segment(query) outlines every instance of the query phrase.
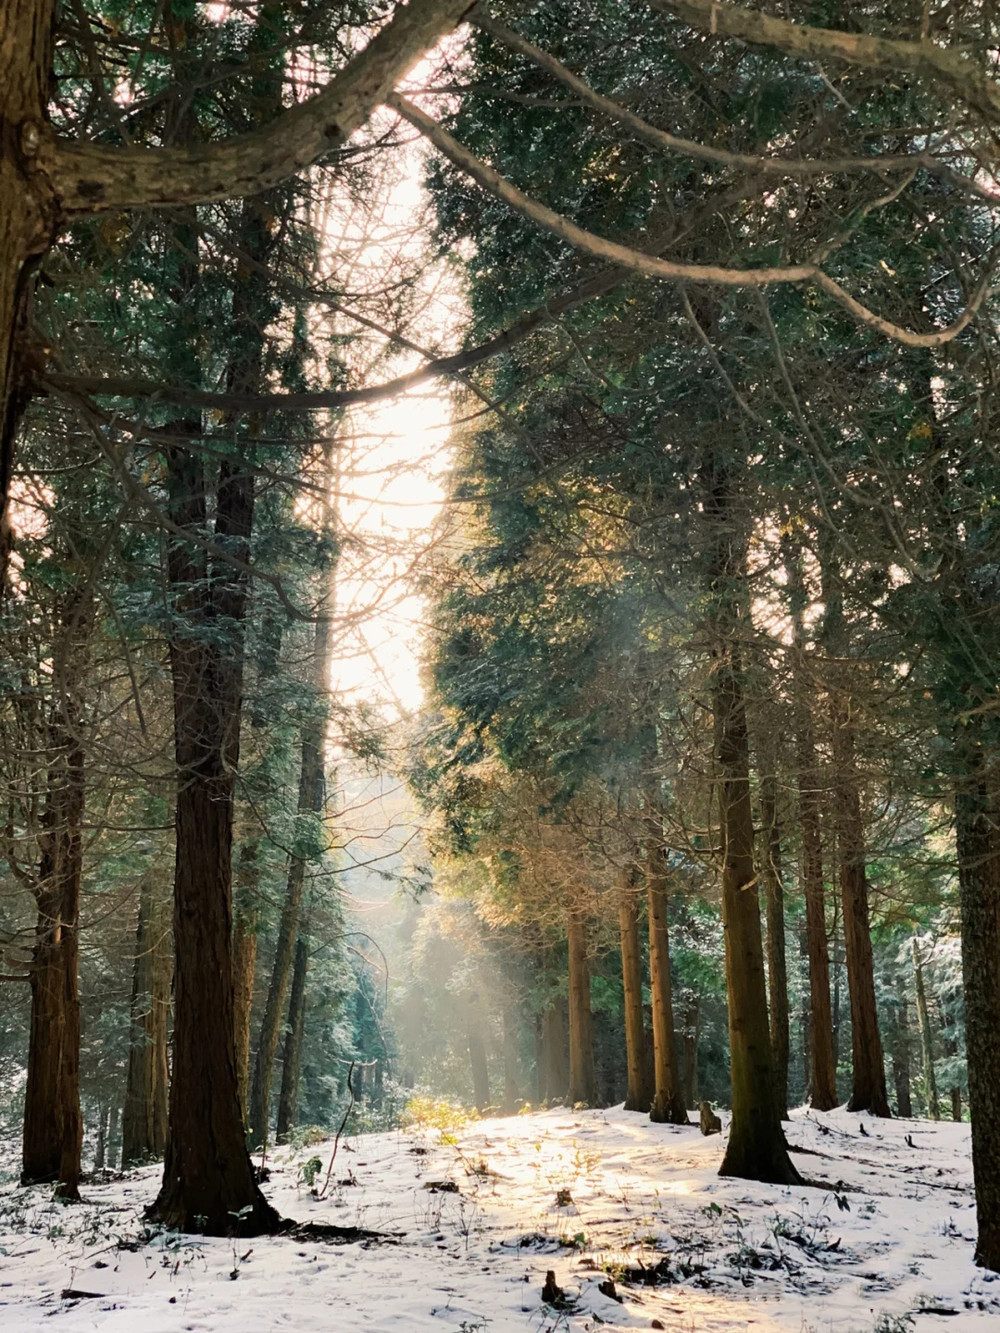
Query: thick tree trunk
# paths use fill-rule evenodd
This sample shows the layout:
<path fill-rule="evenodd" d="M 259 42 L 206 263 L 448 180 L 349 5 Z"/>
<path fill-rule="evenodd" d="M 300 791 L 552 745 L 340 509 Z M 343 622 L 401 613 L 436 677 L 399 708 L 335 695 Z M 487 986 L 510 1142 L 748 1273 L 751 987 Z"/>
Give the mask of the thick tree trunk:
<path fill-rule="evenodd" d="M 916 1005 L 920 1038 L 926 1108 L 928 1116 L 935 1121 L 940 1121 L 940 1110 L 933 1055 L 933 1042 L 928 1009 L 921 956 L 915 934 L 911 939 Z"/>
<path fill-rule="evenodd" d="M 31 357 L 27 342 L 30 302 L 37 260 L 50 246 L 56 223 L 55 212 L 49 190 L 35 166 L 35 156 L 46 117 L 52 66 L 52 30 L 55 0 L 5 0 L 0 6 L 0 193 L 0 589 L 3 585 L 11 543 L 8 508 L 17 426 L 27 397 L 23 380 Z"/>
<path fill-rule="evenodd" d="M 568 1095 L 569 1079 L 567 1005 L 563 998 L 553 996 L 543 1016 L 542 1034 L 543 1058 L 542 1099 L 548 1102 L 564 1100 Z"/>
<path fill-rule="evenodd" d="M 163 1156 L 166 1144 L 168 1087 L 167 1036 L 171 965 L 168 908 L 153 875 L 146 875 L 140 883 L 132 998 L 130 1047 L 122 1125 L 122 1163 L 125 1167 Z"/>
<path fill-rule="evenodd" d="M 956 795 L 956 825 L 962 919 L 962 946 L 973 1170 L 978 1224 L 976 1263 L 1000 1273 L 1000 827 L 997 808 L 984 765 L 981 746 L 976 745 L 974 736 L 960 735 L 955 747 L 959 779 Z M 976 722 L 962 731 L 974 731 Z"/>
<path fill-rule="evenodd" d="M 232 848 L 234 783 L 238 761 L 243 669 L 243 625 L 247 592 L 246 566 L 253 515 L 253 477 L 227 459 L 220 465 L 216 509 L 216 541 L 240 563 L 237 567 L 220 557 L 210 569 L 203 546 L 175 534 L 168 545 L 168 575 L 174 604 L 170 640 L 177 778 L 174 898 L 175 986 L 174 1056 L 169 1101 L 169 1127 L 162 1188 L 149 1213 L 156 1220 L 181 1231 L 247 1236 L 273 1230 L 279 1220 L 255 1182 L 244 1134 L 236 1063 L 232 953 Z M 205 531 L 207 478 L 202 460 L 185 448 L 173 445 L 167 453 L 169 513 L 176 528 L 198 538 Z M 194 272 L 178 294 L 182 320 L 197 322 Z M 197 237 L 191 228 L 185 238 L 188 253 L 196 253 Z"/>
<path fill-rule="evenodd" d="M 31 976 L 31 1004 L 22 1155 L 23 1183 L 57 1182 L 57 1197 L 78 1199 L 83 1129 L 79 1095 L 80 1015 L 79 990 L 79 918 L 83 860 L 82 830 L 85 802 L 84 709 L 82 691 L 94 606 L 90 586 L 81 586 L 68 593 L 60 614 L 60 626 L 52 667 L 53 704 L 50 723 L 46 802 L 42 818 L 41 853 L 36 895 L 38 913 Z"/>
<path fill-rule="evenodd" d="M 910 1081 L 910 1045 L 907 997 L 900 996 L 892 1062 L 893 1079 L 897 1106 L 897 1115 L 902 1118 L 912 1118 L 912 1103 Z"/>
<path fill-rule="evenodd" d="M 740 645 L 745 573 L 746 538 L 741 517 L 735 510 L 732 480 L 717 459 L 710 456 L 705 472 L 705 516 L 711 525 L 709 589 L 713 604 L 708 624 L 711 656 L 711 688 L 718 781 L 719 830 L 722 846 L 722 903 L 729 1024 L 733 1119 L 720 1175 L 793 1185 L 801 1180 L 788 1154 L 778 1105 L 767 1006 L 764 956 L 754 857 L 754 834 L 749 781 L 749 746 Z"/>
<path fill-rule="evenodd" d="M 296 947 L 289 1000 L 276 1126 L 276 1140 L 280 1143 L 287 1142 L 292 1130 L 298 1122 L 298 1105 L 306 1008 L 305 1000 L 309 961 L 309 921 L 303 920 L 300 926 Z"/>
<path fill-rule="evenodd" d="M 627 1074 L 627 1085 L 624 1110 L 649 1112 L 651 1104 L 651 1095 L 646 1075 L 647 1068 L 639 933 L 637 892 L 632 868 L 622 871 L 618 906 L 619 934 L 622 965 Z"/>
<path fill-rule="evenodd" d="M 798 793 L 798 814 L 800 834 L 800 880 L 806 907 L 806 938 L 809 967 L 809 1067 L 807 1077 L 809 1103 L 817 1110 L 830 1110 L 838 1104 L 830 990 L 830 970 L 823 875 L 821 819 L 821 779 L 815 751 L 811 698 L 816 685 L 808 669 L 804 616 L 807 599 L 801 564 L 801 551 L 786 546 L 785 561 L 794 635 L 794 682 L 796 701 L 793 709 Z"/>
<path fill-rule="evenodd" d="M 777 814 L 777 782 L 772 759 L 768 759 L 762 766 L 766 770 L 760 774 L 760 802 L 762 826 L 762 858 L 767 934 L 767 959 L 770 1029 L 775 1068 L 776 1094 L 782 1119 L 788 1119 L 788 1075 L 790 1040 L 783 883 L 781 873 L 781 838 Z"/>
<path fill-rule="evenodd" d="M 670 968 L 667 899 L 669 888 L 669 867 L 663 833 L 662 813 L 655 788 L 648 791 L 646 823 L 646 874 L 650 951 L 650 966 L 654 1052 L 654 1096 L 649 1116 L 655 1123 L 689 1124 L 679 1071 L 674 1023 Z"/>
<path fill-rule="evenodd" d="M 569 992 L 569 1099 L 571 1103 L 595 1104 L 596 1086 L 593 1045 L 589 960 L 586 919 L 578 912 L 570 911 L 567 917 Z"/>

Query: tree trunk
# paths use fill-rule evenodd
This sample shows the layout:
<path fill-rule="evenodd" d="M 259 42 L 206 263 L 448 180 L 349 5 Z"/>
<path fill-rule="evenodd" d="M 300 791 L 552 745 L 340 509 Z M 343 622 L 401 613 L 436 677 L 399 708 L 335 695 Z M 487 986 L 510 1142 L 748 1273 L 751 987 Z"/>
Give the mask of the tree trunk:
<path fill-rule="evenodd" d="M 542 1099 L 548 1102 L 566 1099 L 568 1094 L 569 1073 L 566 1001 L 559 997 L 552 997 L 543 1018 L 542 1044 L 544 1053 L 542 1087 Z"/>
<path fill-rule="evenodd" d="M 321 826 L 326 794 L 324 756 L 327 721 L 327 697 L 333 645 L 333 614 L 335 583 L 332 566 L 323 576 L 322 592 L 316 618 L 309 678 L 315 701 L 312 712 L 304 717 L 301 730 L 301 754 L 297 814 L 298 831 L 291 855 L 278 937 L 255 1059 L 249 1106 L 249 1132 L 251 1142 L 258 1146 L 267 1142 L 270 1118 L 270 1086 L 288 982 L 295 948 L 307 865 L 323 856 L 326 840 Z M 336 535 L 334 453 L 331 439 L 326 445 L 321 478 L 323 496 L 321 534 L 332 544 Z"/>
<path fill-rule="evenodd" d="M 122 1166 L 126 1167 L 163 1156 L 166 1142 L 168 1086 L 167 1053 L 167 1035 L 170 981 L 169 913 L 153 874 L 144 876 L 140 883 L 132 998 L 130 1046 L 122 1126 Z"/>
<path fill-rule="evenodd" d="M 250 1065 L 250 1034 L 256 976 L 257 950 L 259 922 L 259 873 L 258 866 L 259 840 L 255 833 L 249 833 L 241 842 L 235 872 L 233 954 L 234 990 L 234 1025 L 236 1058 L 241 1109 L 246 1123 Z"/>
<path fill-rule="evenodd" d="M 698 1059 L 698 1049 L 700 1029 L 700 1007 L 698 994 L 692 994 L 685 1015 L 684 1046 L 684 1086 L 687 1105 L 690 1109 L 696 1109 L 699 1101 Z"/>
<path fill-rule="evenodd" d="M 79 919 L 83 858 L 82 828 L 85 804 L 84 706 L 82 691 L 95 604 L 89 585 L 81 585 L 68 593 L 62 608 L 52 667 L 53 702 L 50 722 L 46 801 L 42 819 L 41 854 L 35 895 L 38 914 L 31 975 L 31 1009 L 25 1097 L 22 1172 L 22 1183 L 57 1182 L 57 1197 L 78 1199 L 83 1129 L 79 1095 L 80 1015 L 79 990 Z"/>
<path fill-rule="evenodd" d="M 520 1092 L 518 1074 L 518 1014 L 514 1005 L 509 1002 L 504 1006 L 503 1019 L 503 1058 L 504 1080 L 503 1109 L 508 1115 L 516 1112 L 520 1099 Z"/>
<path fill-rule="evenodd" d="M 891 1117 L 886 1088 L 883 1051 L 879 1029 L 874 982 L 874 968 L 870 933 L 866 860 L 860 798 L 853 770 L 853 727 L 848 717 L 842 714 L 834 724 L 834 761 L 837 772 L 835 805 L 836 809 L 845 948 L 852 1028 L 853 1072 L 852 1093 L 846 1109 L 853 1111 L 867 1111 L 878 1117 Z"/>
<path fill-rule="evenodd" d="M 219 466 L 214 537 L 221 553 L 209 563 L 201 538 L 207 524 L 207 476 L 202 458 L 175 444 L 166 451 L 169 514 L 175 529 L 168 542 L 168 578 L 173 602 L 169 644 L 174 703 L 174 736 L 177 776 L 174 899 L 175 984 L 174 1052 L 163 1184 L 149 1215 L 173 1229 L 207 1234 L 247 1236 L 273 1230 L 279 1219 L 257 1186 L 245 1141 L 236 1061 L 232 937 L 232 850 L 234 786 L 239 753 L 243 674 L 243 629 L 254 496 L 252 470 L 228 457 Z M 190 261 L 175 292 L 178 345 L 196 375 L 197 264 Z M 193 219 L 178 228 L 181 253 L 197 254 L 197 234 Z M 199 422 L 191 421 L 185 434 L 196 436 Z"/>
<path fill-rule="evenodd" d="M 897 1106 L 897 1116 L 904 1118 L 912 1118 L 912 1105 L 910 1081 L 910 1046 L 907 999 L 904 995 L 900 997 L 892 1063 L 893 1077 Z"/>
<path fill-rule="evenodd" d="M 0 588 L 4 586 L 11 541 L 8 507 L 17 426 L 27 398 L 24 376 L 30 359 L 27 337 L 31 296 L 37 262 L 50 246 L 56 223 L 54 203 L 40 173 L 34 169 L 40 129 L 47 120 L 47 108 L 51 79 L 54 0 L 5 0 L 0 7 L 0 157 Z"/>
<path fill-rule="evenodd" d="M 637 897 L 633 871 L 629 868 L 622 873 L 618 905 L 619 933 L 622 965 L 627 1073 L 627 1086 L 624 1109 L 632 1111 L 648 1112 L 652 1103 L 646 1076 L 646 1059 Z"/>
<path fill-rule="evenodd" d="M 788 1120 L 788 1073 L 790 1041 L 783 884 L 781 874 L 781 838 L 777 815 L 777 783 L 773 760 L 770 756 L 762 764 L 760 779 L 760 800 L 762 827 L 763 873 L 767 934 L 767 966 L 771 1040 L 775 1066 L 776 1095 L 782 1119 Z"/>
<path fill-rule="evenodd" d="M 978 1224 L 975 1263 L 1000 1273 L 1000 835 L 996 802 L 992 799 L 982 752 L 973 735 L 960 735 L 955 746 L 959 779 L 956 795 L 956 825 L 962 920 L 962 946 L 973 1170 Z M 974 731 L 978 724 L 973 721 L 963 732 Z"/>
<path fill-rule="evenodd" d="M 933 1043 L 924 980 L 922 962 L 916 935 L 911 939 L 918 1027 L 920 1035 L 925 1097 L 927 1113 L 932 1120 L 940 1121 L 940 1110 L 933 1055 Z"/>
<path fill-rule="evenodd" d="M 706 483 L 704 511 L 710 526 L 709 592 L 713 603 L 708 622 L 711 657 L 711 689 L 718 782 L 719 831 L 722 847 L 722 905 L 729 1022 L 732 1105 L 730 1133 L 720 1175 L 793 1185 L 801 1180 L 788 1154 L 777 1099 L 767 1006 L 764 956 L 754 858 L 754 834 L 749 781 L 749 745 L 740 646 L 745 590 L 746 537 L 741 515 L 735 512 L 732 480 L 718 459 L 711 455 L 704 470 Z"/>
<path fill-rule="evenodd" d="M 482 1030 L 481 1017 L 477 1009 L 480 999 L 477 995 L 472 997 L 467 1029 L 467 1041 L 473 1090 L 474 1103 L 478 1111 L 483 1112 L 491 1103 L 489 1074 L 486 1048 Z"/>
<path fill-rule="evenodd" d="M 276 1127 L 276 1142 L 287 1142 L 292 1130 L 298 1122 L 298 1101 L 306 1007 L 305 1000 L 309 958 L 309 939 L 307 922 L 302 922 L 297 941 L 289 1001 Z"/>
<path fill-rule="evenodd" d="M 579 912 L 571 911 L 567 918 L 569 990 L 569 1099 L 572 1104 L 581 1103 L 593 1105 L 596 1098 L 596 1084 L 594 1064 L 587 929 L 585 918 Z"/>
<path fill-rule="evenodd" d="M 810 697 L 816 686 L 808 669 L 804 617 L 807 600 L 799 549 L 786 546 L 785 563 L 793 625 L 795 706 L 793 710 L 798 792 L 798 813 L 800 833 L 800 879 L 806 907 L 806 938 L 809 968 L 809 1068 L 807 1080 L 809 1102 L 816 1110 L 830 1110 L 838 1104 L 830 988 L 830 971 L 822 861 L 821 808 L 821 780 L 816 757 Z"/>
<path fill-rule="evenodd" d="M 650 949 L 650 967 L 654 1048 L 654 1096 L 649 1116 L 654 1122 L 687 1125 L 689 1121 L 679 1074 L 674 1026 L 670 969 L 667 897 L 669 886 L 669 867 L 663 835 L 662 813 L 655 788 L 648 790 L 646 825 L 646 875 Z"/>

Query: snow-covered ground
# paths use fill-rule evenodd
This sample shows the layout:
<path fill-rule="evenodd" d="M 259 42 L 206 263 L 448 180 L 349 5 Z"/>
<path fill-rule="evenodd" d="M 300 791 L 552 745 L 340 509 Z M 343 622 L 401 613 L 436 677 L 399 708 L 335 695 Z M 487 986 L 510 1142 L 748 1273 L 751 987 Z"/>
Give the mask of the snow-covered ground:
<path fill-rule="evenodd" d="M 815 1187 L 779 1188 L 717 1178 L 723 1142 L 617 1110 L 553 1110 L 471 1124 L 459 1132 L 405 1131 L 354 1138 L 339 1148 L 330 1195 L 315 1199 L 301 1180 L 300 1164 L 329 1152 L 329 1144 L 278 1156 L 267 1190 L 284 1216 L 387 1233 L 385 1240 L 343 1244 L 283 1237 L 228 1242 L 144 1231 L 140 1209 L 155 1194 L 156 1169 L 86 1188 L 83 1206 L 53 1205 L 44 1190 L 0 1187 L 0 1330 L 45 1329 L 148 1333 L 293 1331 L 306 1333 L 575 1333 L 594 1329 L 751 1330 L 755 1333 L 926 1333 L 983 1333 L 1000 1328 L 1000 1280 L 973 1267 L 974 1220 L 967 1126 L 911 1121 L 879 1122 L 845 1113 L 796 1112 L 789 1133 L 799 1168 Z M 564 1305 L 542 1303 L 542 1289 L 549 1269 L 564 1293 Z"/>

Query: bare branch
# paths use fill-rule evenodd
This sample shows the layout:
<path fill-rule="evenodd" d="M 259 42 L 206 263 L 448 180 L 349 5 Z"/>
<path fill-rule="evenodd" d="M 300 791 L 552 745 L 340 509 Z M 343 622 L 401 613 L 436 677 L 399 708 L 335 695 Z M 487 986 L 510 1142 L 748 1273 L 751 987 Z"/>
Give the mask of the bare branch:
<path fill-rule="evenodd" d="M 574 92 L 580 101 L 594 110 L 621 123 L 639 139 L 658 149 L 727 167 L 782 177 L 804 177 L 862 171 L 883 175 L 897 170 L 912 171 L 922 167 L 976 193 L 987 193 L 976 182 L 968 179 L 927 152 L 809 159 L 738 153 L 674 135 L 653 126 L 618 103 L 598 93 L 553 56 L 490 17 L 477 7 L 469 16 L 470 22 L 535 63 Z"/>
<path fill-rule="evenodd" d="M 988 292 L 993 253 L 978 284 L 961 315 L 951 325 L 931 333 L 919 333 L 893 323 L 867 308 L 814 263 L 741 269 L 666 260 L 603 238 L 576 225 L 564 216 L 530 198 L 469 151 L 420 108 L 394 92 L 385 101 L 430 140 L 443 155 L 495 197 L 508 204 L 513 210 L 585 253 L 651 278 L 743 288 L 759 288 L 773 284 L 810 284 L 818 287 L 859 322 L 906 346 L 930 348 L 948 343 L 966 328 L 979 309 Z"/>
<path fill-rule="evenodd" d="M 975 60 L 960 52 L 923 39 L 915 41 L 882 38 L 805 25 L 718 0 L 648 0 L 653 8 L 684 21 L 690 26 L 707 33 L 774 48 L 793 56 L 813 61 L 835 59 L 871 72 L 907 73 L 925 79 L 950 93 L 953 97 L 994 123 L 1000 115 L 1000 87 Z"/>

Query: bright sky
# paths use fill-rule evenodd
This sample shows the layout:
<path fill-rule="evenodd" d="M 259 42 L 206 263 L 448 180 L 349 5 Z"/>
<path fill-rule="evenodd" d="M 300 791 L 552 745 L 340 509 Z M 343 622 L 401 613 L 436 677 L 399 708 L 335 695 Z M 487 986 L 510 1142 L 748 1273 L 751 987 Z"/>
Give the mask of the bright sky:
<path fill-rule="evenodd" d="M 351 699 L 380 701 L 388 717 L 418 709 L 422 701 L 418 663 L 422 647 L 424 602 L 414 588 L 443 497 L 452 406 L 449 383 L 428 383 L 404 397 L 349 410 L 340 432 L 340 528 L 348 537 L 338 568 L 337 620 L 346 623 L 332 668 L 331 687 Z M 445 264 L 425 261 L 430 219 L 421 182 L 424 170 L 423 148 L 416 144 L 384 156 L 387 178 L 380 190 L 377 183 L 363 209 L 332 217 L 328 227 L 331 254 L 347 245 L 350 287 L 377 290 L 397 283 L 401 265 L 420 274 L 412 296 L 413 320 L 405 335 L 421 347 L 446 342 L 449 350 L 456 350 L 465 312 L 453 274 Z M 385 342 L 377 336 L 361 345 L 356 379 L 376 383 L 409 371 L 422 363 L 418 354 L 404 350 L 389 363 L 366 370 L 363 360 Z M 357 327 L 338 319 L 338 328 L 358 333 Z"/>

